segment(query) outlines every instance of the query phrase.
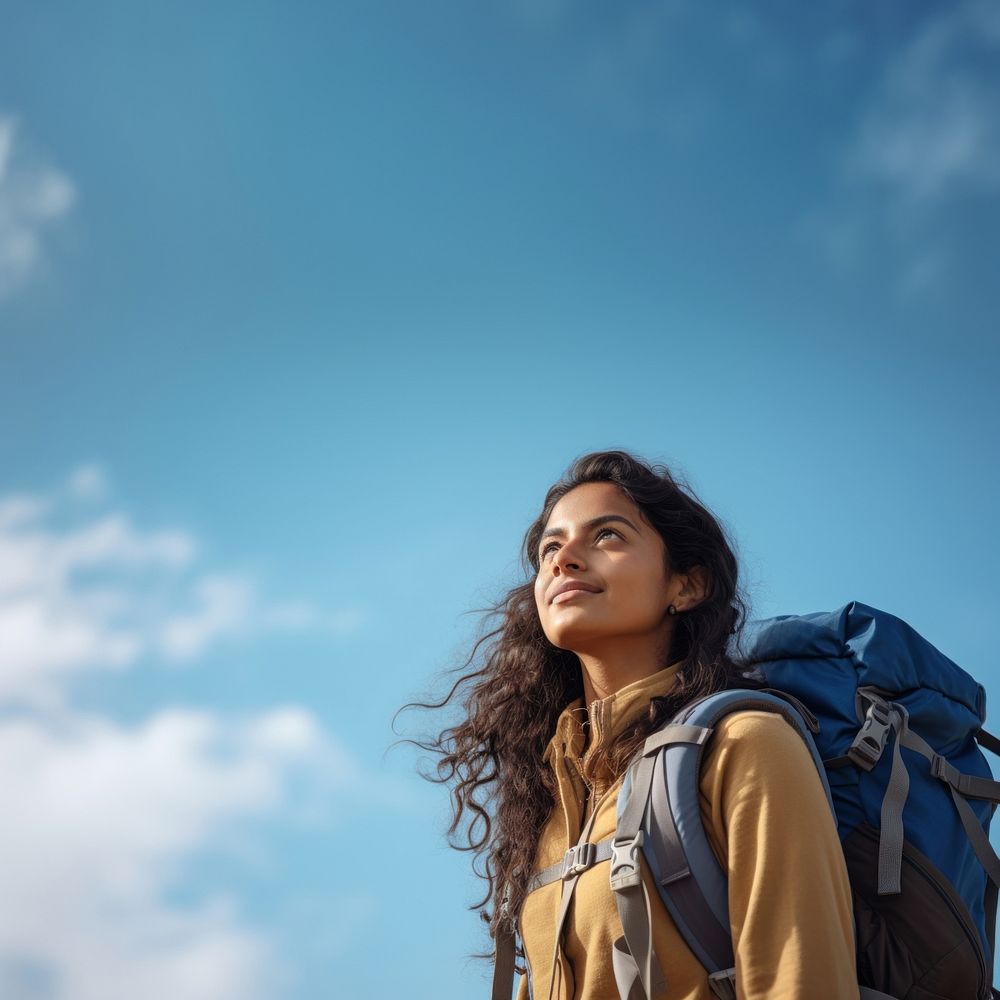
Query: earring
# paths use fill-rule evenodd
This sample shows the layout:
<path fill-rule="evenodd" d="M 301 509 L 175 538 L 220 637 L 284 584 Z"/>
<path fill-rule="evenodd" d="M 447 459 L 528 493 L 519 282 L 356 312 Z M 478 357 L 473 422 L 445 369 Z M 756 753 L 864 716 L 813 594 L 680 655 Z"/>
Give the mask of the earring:
<path fill-rule="evenodd" d="M 669 615 L 675 615 L 677 612 L 677 610 L 673 604 L 669 604 L 667 611 Z"/>

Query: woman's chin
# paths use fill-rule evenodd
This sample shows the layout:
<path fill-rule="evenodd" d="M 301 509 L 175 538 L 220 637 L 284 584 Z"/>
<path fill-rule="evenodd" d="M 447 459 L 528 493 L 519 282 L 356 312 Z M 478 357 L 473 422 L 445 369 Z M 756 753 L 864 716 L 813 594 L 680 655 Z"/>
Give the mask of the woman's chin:
<path fill-rule="evenodd" d="M 587 653 L 594 647 L 600 644 L 602 633 L 592 628 L 580 628 L 564 627 L 549 638 L 553 645 L 565 650 L 573 652 L 579 655 Z"/>

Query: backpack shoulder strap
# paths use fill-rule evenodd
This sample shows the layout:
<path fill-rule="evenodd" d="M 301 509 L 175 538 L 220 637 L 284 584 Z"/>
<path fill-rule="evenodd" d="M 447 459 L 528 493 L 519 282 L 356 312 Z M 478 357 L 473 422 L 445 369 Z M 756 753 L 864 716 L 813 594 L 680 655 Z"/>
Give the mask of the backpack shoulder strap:
<path fill-rule="evenodd" d="M 705 748 L 715 727 L 726 715 L 743 710 L 769 711 L 781 715 L 799 732 L 808 747 L 832 809 L 832 801 L 823 764 L 810 735 L 808 724 L 792 705 L 776 695 L 761 691 L 740 689 L 718 692 L 685 707 L 668 725 L 648 738 L 639 759 L 647 761 L 643 768 L 632 767 L 619 796 L 619 824 L 639 807 L 634 796 L 639 795 L 642 811 L 642 850 L 663 902 L 689 948 L 709 972 L 711 987 L 718 997 L 733 997 L 734 963 L 728 909 L 728 878 L 713 852 L 700 816 L 699 783 Z M 616 894 L 624 927 L 642 927 L 626 939 L 651 934 L 651 929 L 620 894 Z M 649 954 L 648 942 L 627 940 L 631 953 Z M 634 778 L 642 775 L 644 788 L 636 788 Z"/>
<path fill-rule="evenodd" d="M 989 750 L 996 755 L 1000 756 L 1000 739 L 984 729 L 980 729 L 976 735 L 977 742 L 983 747 Z"/>

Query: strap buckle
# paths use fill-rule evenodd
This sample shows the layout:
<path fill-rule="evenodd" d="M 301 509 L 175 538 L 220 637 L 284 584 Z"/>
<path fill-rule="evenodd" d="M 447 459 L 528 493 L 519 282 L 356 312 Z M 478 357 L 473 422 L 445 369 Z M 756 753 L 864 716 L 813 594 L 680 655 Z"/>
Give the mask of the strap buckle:
<path fill-rule="evenodd" d="M 610 883 L 612 891 L 619 891 L 641 885 L 641 871 L 639 861 L 639 850 L 644 840 L 643 830 L 639 830 L 633 839 L 620 841 L 616 840 L 612 843 L 612 849 L 610 871 Z"/>
<path fill-rule="evenodd" d="M 891 708 L 886 702 L 873 699 L 866 713 L 864 722 L 847 753 L 854 763 L 866 771 L 871 771 L 879 761 L 887 743 L 888 735 L 892 727 Z"/>
<path fill-rule="evenodd" d="M 735 978 L 736 972 L 735 967 L 718 971 L 709 975 L 709 986 L 714 996 L 722 1000 L 738 1000 L 735 985 Z"/>
<path fill-rule="evenodd" d="M 561 878 L 565 880 L 579 875 L 593 866 L 596 854 L 596 845 L 590 842 L 585 842 L 568 849 L 564 857 Z"/>
<path fill-rule="evenodd" d="M 962 775 L 945 757 L 939 754 L 934 754 L 931 760 L 930 770 L 932 775 L 959 790 L 960 790 L 961 779 Z"/>

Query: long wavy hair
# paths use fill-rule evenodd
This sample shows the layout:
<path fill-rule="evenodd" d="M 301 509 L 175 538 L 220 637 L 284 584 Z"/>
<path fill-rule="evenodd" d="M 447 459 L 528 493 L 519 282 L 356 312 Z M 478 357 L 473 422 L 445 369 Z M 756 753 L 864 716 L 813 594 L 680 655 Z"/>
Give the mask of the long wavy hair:
<path fill-rule="evenodd" d="M 590 452 L 576 459 L 563 477 L 548 490 L 541 511 L 525 533 L 521 561 L 527 579 L 485 610 L 485 625 L 447 694 L 438 701 L 412 703 L 409 707 L 459 709 L 459 719 L 431 739 L 411 741 L 437 757 L 435 771 L 423 776 L 451 787 L 452 820 L 447 832 L 451 846 L 474 853 L 473 870 L 487 882 L 484 896 L 473 905 L 495 938 L 501 920 L 513 928 L 533 872 L 539 837 L 555 803 L 555 780 L 543 757 L 562 709 L 583 694 L 581 666 L 575 653 L 554 646 L 543 633 L 534 597 L 539 541 L 555 503 L 569 491 L 585 483 L 612 482 L 637 505 L 665 542 L 667 570 L 683 573 L 700 565 L 709 577 L 707 597 L 695 607 L 678 615 L 673 641 L 662 666 L 682 660 L 675 685 L 668 696 L 653 698 L 646 712 L 618 738 L 608 757 L 614 772 L 620 774 L 645 738 L 687 702 L 736 683 L 741 668 L 734 657 L 750 609 L 738 583 L 738 563 L 724 528 L 688 487 L 664 465 L 650 465 L 624 450 Z"/>

